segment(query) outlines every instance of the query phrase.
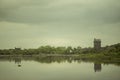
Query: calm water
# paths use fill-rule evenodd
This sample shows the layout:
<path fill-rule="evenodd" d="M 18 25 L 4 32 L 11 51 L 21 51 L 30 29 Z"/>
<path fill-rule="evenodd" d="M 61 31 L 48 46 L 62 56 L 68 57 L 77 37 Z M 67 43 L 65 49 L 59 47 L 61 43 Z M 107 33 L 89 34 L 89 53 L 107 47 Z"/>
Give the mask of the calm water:
<path fill-rule="evenodd" d="M 77 59 L 70 57 L 23 57 L 0 57 L 0 80 L 120 80 L 120 63 L 114 63 L 106 62 L 108 63 L 96 61 L 92 61 L 84 59 Z"/>

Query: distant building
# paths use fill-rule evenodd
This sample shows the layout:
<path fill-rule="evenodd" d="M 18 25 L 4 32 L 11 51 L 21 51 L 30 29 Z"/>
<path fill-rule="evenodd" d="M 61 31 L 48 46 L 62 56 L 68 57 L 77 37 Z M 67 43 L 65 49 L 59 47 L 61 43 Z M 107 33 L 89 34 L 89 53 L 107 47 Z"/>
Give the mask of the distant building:
<path fill-rule="evenodd" d="M 21 48 L 16 48 L 15 46 L 15 50 L 21 50 Z"/>
<path fill-rule="evenodd" d="M 100 50 L 101 48 L 101 39 L 94 39 L 94 49 L 96 50 Z"/>

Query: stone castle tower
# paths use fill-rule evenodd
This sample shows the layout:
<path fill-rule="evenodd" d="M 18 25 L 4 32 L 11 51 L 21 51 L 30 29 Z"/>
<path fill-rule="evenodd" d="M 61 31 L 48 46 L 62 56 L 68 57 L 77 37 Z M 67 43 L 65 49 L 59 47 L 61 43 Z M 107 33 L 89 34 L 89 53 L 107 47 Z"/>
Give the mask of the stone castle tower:
<path fill-rule="evenodd" d="M 101 39 L 94 39 L 94 49 L 96 50 L 100 50 L 101 48 Z"/>

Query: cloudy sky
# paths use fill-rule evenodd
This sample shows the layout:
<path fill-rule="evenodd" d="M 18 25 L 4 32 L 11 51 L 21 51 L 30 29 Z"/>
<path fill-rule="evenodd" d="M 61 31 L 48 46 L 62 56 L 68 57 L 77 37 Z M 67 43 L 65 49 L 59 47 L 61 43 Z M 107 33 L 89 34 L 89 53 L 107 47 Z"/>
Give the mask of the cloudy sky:
<path fill-rule="evenodd" d="M 36 48 L 43 45 L 62 46 L 72 46 L 77 47 L 75 46 L 88 47 L 92 47 L 94 43 L 92 43 L 94 38 L 100 38 L 102 41 L 102 46 L 108 45 L 115 44 L 120 42 L 120 0 L 0 0 L 0 47 L 1 49 L 8 48 L 20 47 L 25 48 Z"/>

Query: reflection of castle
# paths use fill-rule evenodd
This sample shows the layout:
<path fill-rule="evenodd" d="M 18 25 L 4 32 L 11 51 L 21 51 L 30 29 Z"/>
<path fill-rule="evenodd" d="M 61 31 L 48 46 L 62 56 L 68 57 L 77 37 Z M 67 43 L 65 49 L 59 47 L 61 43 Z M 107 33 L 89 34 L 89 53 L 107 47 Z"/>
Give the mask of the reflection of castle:
<path fill-rule="evenodd" d="M 96 72 L 100 72 L 102 68 L 101 63 L 94 63 L 94 71 Z"/>
<path fill-rule="evenodd" d="M 94 39 L 94 49 L 96 50 L 100 50 L 101 46 L 101 39 Z"/>

